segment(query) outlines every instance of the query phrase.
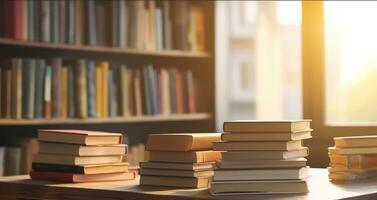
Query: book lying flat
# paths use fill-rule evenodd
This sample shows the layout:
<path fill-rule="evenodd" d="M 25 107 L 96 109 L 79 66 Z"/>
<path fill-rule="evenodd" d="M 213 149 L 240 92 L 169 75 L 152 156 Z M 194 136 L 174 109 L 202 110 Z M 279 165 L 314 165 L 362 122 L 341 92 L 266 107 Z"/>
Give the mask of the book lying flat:
<path fill-rule="evenodd" d="M 77 174 L 94 174 L 111 173 L 124 172 L 128 172 L 128 163 L 121 163 L 104 164 L 94 165 L 64 165 L 54 164 L 36 163 L 32 163 L 32 169 L 35 171 L 56 172 L 61 172 Z"/>
<path fill-rule="evenodd" d="M 153 176 L 141 175 L 140 178 L 140 185 L 144 185 L 165 186 L 177 187 L 192 188 L 203 188 L 208 187 L 209 182 L 209 178 L 198 178 L 190 177 L 192 178 L 186 177 L 177 177 L 157 176 Z"/>
<path fill-rule="evenodd" d="M 222 159 L 221 162 L 218 162 L 217 165 L 220 169 L 254 169 L 275 168 L 298 168 L 305 167 L 307 162 L 308 161 L 304 158 L 300 158 L 296 159 L 276 160 L 230 160 Z"/>
<path fill-rule="evenodd" d="M 147 141 L 146 150 L 153 151 L 185 151 L 204 150 L 208 150 L 212 149 L 212 143 L 217 141 L 221 141 L 221 133 L 196 133 L 192 134 L 188 133 L 170 133 L 168 134 L 150 134 Z"/>
<path fill-rule="evenodd" d="M 102 156 L 77 156 L 67 155 L 55 154 L 51 154 L 38 153 L 35 157 L 34 162 L 39 163 L 57 164 L 66 165 L 81 165 L 98 164 L 117 163 L 122 162 L 123 157 L 122 155 Z"/>
<path fill-rule="evenodd" d="M 153 169 L 141 168 L 140 173 L 141 175 L 145 175 L 164 176 L 183 177 L 212 177 L 214 174 L 213 170 L 203 170 L 199 171 L 187 170 L 180 170 L 162 169 Z"/>
<path fill-rule="evenodd" d="M 200 151 L 180 152 L 159 151 L 150 151 L 149 154 L 149 161 L 169 162 L 173 162 L 194 163 L 198 163 L 213 162 L 217 161 L 221 159 L 221 153 L 217 151 Z"/>
<path fill-rule="evenodd" d="M 62 172 L 47 172 L 31 171 L 30 174 L 31 178 L 37 180 L 47 180 L 51 181 L 70 182 L 76 183 L 83 182 L 94 182 L 113 181 L 128 180 L 132 180 L 136 177 L 134 172 L 110 173 L 102 174 L 89 174 L 91 175 L 83 174 L 64 173 Z"/>
<path fill-rule="evenodd" d="M 270 181 L 265 181 L 215 181 L 211 183 L 210 191 L 212 194 L 219 195 L 247 194 L 270 193 L 307 193 L 308 189 L 306 181 L 302 180 L 292 180 Z"/>
<path fill-rule="evenodd" d="M 336 148 L 337 147 L 377 147 L 377 137 L 376 135 L 373 135 L 369 136 L 359 136 L 341 137 L 335 137 L 334 139 Z"/>
<path fill-rule="evenodd" d="M 309 131 L 310 129 L 310 124 L 311 120 L 279 120 L 273 121 L 253 120 L 238 120 L 234 121 L 224 122 L 223 127 L 224 132 L 290 132 Z"/>
<path fill-rule="evenodd" d="M 309 155 L 309 150 L 306 146 L 296 150 L 286 151 L 235 151 L 221 152 L 222 158 L 222 159 L 227 160 L 262 160 L 283 159 L 291 159 L 296 158 L 305 157 Z"/>
<path fill-rule="evenodd" d="M 126 154 L 127 145 L 122 144 L 114 145 L 90 145 L 92 146 L 73 144 L 58 143 L 44 142 L 40 142 L 39 145 L 39 152 L 43 153 L 58 154 L 72 155 L 83 156 L 92 156 L 113 155 L 122 155 Z"/>
<path fill-rule="evenodd" d="M 329 155 L 343 155 L 360 154 L 377 154 L 377 146 L 375 147 L 362 147 L 356 148 L 358 147 L 350 148 L 343 148 L 333 147 L 329 147 L 328 150 Z"/>
<path fill-rule="evenodd" d="M 346 167 L 339 165 L 331 165 L 328 168 L 329 173 L 352 173 L 359 174 L 364 173 L 377 174 L 377 167 L 373 168 L 354 169 L 350 169 Z"/>
<path fill-rule="evenodd" d="M 356 155 L 331 155 L 329 156 L 330 160 L 330 163 L 334 164 L 341 165 L 345 166 L 350 169 L 357 169 L 368 168 L 377 167 L 377 155 L 373 154 L 367 155 L 354 154 Z"/>
<path fill-rule="evenodd" d="M 214 174 L 213 180 L 218 181 L 222 181 L 253 180 L 286 180 L 305 179 L 309 177 L 309 167 L 302 167 L 304 168 L 281 169 L 242 169 L 232 170 L 224 169 L 216 170 Z"/>
<path fill-rule="evenodd" d="M 222 136 L 222 140 L 225 141 L 283 141 L 298 140 L 302 140 L 311 138 L 311 129 L 310 131 L 296 132 L 292 133 L 288 132 L 284 133 L 236 133 L 223 133 Z"/>
<path fill-rule="evenodd" d="M 122 134 L 118 133 L 113 133 L 93 131 L 77 130 L 66 130 L 62 129 L 60 130 L 46 129 L 38 130 L 38 140 L 43 141 L 52 142 L 69 143 L 73 144 L 94 145 L 113 145 L 122 143 Z"/>
<path fill-rule="evenodd" d="M 156 169 L 162 169 L 181 170 L 191 170 L 195 171 L 208 170 L 213 169 L 214 163 L 215 162 L 199 163 L 182 163 L 164 162 L 140 162 L 140 166 L 141 168 Z"/>
<path fill-rule="evenodd" d="M 361 180 L 365 179 L 370 178 L 367 173 L 358 173 L 342 172 L 339 172 L 335 173 L 329 173 L 329 175 L 328 176 L 331 181 L 348 181 Z"/>
<path fill-rule="evenodd" d="M 246 141 L 240 142 L 214 142 L 214 144 L 213 149 L 219 151 L 248 151 L 269 150 L 285 150 L 287 151 L 292 150 L 296 150 L 302 148 L 302 142 L 303 141 L 300 140 L 296 141 L 274 141 L 264 142 L 266 141 L 260 142 L 261 141 L 255 142 Z"/>

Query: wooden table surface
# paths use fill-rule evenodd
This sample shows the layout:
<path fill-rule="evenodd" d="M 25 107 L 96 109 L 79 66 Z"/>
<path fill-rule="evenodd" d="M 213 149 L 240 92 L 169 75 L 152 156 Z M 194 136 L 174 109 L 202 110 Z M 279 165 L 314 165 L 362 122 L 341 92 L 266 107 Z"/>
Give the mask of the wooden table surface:
<path fill-rule="evenodd" d="M 229 199 L 233 200 L 256 199 L 295 199 L 299 200 L 306 199 L 320 200 L 331 199 L 341 199 L 346 198 L 353 199 L 377 199 L 377 180 L 369 180 L 345 183 L 332 183 L 327 179 L 327 169 L 310 169 L 311 176 L 308 182 L 310 192 L 307 194 L 281 195 L 283 194 L 224 196 L 211 196 L 207 189 L 178 189 L 166 187 L 138 186 L 138 179 L 131 181 L 124 181 L 100 183 L 88 183 L 72 184 L 30 180 L 28 175 L 5 177 L 0 178 L 0 199 L 7 197 L 38 199 L 67 199 L 90 200 L 98 199 L 99 200 L 122 199 L 126 200 L 141 199 L 152 200 L 150 199 L 167 200 L 204 199 Z"/>

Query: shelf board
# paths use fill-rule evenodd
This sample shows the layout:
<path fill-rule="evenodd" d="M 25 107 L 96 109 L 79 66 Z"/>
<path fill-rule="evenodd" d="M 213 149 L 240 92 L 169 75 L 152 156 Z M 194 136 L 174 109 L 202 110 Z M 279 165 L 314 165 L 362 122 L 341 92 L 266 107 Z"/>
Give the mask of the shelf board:
<path fill-rule="evenodd" d="M 148 56 L 156 56 L 171 57 L 194 58 L 209 58 L 211 53 L 203 52 L 199 52 L 176 50 L 145 50 L 126 48 L 121 48 L 101 46 L 76 45 L 58 44 L 41 42 L 29 41 L 24 41 L 2 38 L 0 38 L 0 45 L 7 46 L 24 48 L 41 49 L 50 50 L 67 51 L 71 51 L 90 53 L 113 54 L 125 55 Z"/>
<path fill-rule="evenodd" d="M 91 118 L 81 119 L 77 118 L 61 119 L 18 119 L 20 120 L 14 119 L 0 119 L 0 126 L 15 125 L 43 125 L 66 124 L 109 124 L 130 123 L 134 123 L 157 122 L 161 122 L 184 121 L 189 121 L 206 120 L 211 119 L 211 115 L 208 113 L 193 113 L 191 114 L 182 114 L 160 115 L 153 115 L 125 117 L 98 118 Z"/>

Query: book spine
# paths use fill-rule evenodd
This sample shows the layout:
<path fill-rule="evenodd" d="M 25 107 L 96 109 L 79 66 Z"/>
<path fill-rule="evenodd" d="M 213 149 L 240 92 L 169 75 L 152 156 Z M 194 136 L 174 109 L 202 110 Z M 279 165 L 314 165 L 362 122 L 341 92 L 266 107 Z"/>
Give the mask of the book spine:
<path fill-rule="evenodd" d="M 12 59 L 12 107 L 12 118 L 19 119 L 21 119 L 22 115 L 22 60 L 18 58 L 14 58 L 16 59 Z"/>
<path fill-rule="evenodd" d="M 191 113 L 195 113 L 196 109 L 195 94 L 194 82 L 193 78 L 192 71 L 187 71 L 186 73 L 187 87 L 188 95 L 187 93 L 188 107 L 188 112 Z"/>
<path fill-rule="evenodd" d="M 101 63 L 97 65 L 96 64 L 95 75 L 95 79 L 96 86 L 95 84 L 96 101 L 96 105 L 97 117 L 103 117 L 103 89 L 102 72 L 102 65 Z"/>
<path fill-rule="evenodd" d="M 80 118 L 87 118 L 87 93 L 86 88 L 87 90 L 86 81 L 86 64 L 85 60 L 81 59 L 77 62 L 76 71 L 76 86 L 77 90 L 76 95 L 76 106 L 77 108 L 76 113 L 77 111 L 76 116 Z"/>
<path fill-rule="evenodd" d="M 21 1 L 12 1 L 14 2 L 13 7 L 14 11 L 13 9 L 14 31 L 13 38 L 17 40 L 23 40 L 23 29 L 24 19 L 23 14 L 24 16 L 23 7 L 23 2 Z"/>
<path fill-rule="evenodd" d="M 35 88 L 35 99 L 34 101 L 35 105 L 34 114 L 35 118 L 42 118 L 43 116 L 43 102 L 44 78 L 45 65 L 45 61 L 41 59 L 37 59 L 36 61 Z"/>
<path fill-rule="evenodd" d="M 177 113 L 176 108 L 176 96 L 175 91 L 176 93 L 176 87 L 175 83 L 176 83 L 175 77 L 176 73 L 176 69 L 174 68 L 170 68 L 169 71 L 169 85 L 170 101 L 170 105 L 171 113 Z"/>
<path fill-rule="evenodd" d="M 164 40 L 163 38 L 164 45 L 164 49 L 172 49 L 172 35 L 171 22 L 170 5 L 171 2 L 169 1 L 164 1 L 162 2 L 163 4 L 163 32 Z"/>
<path fill-rule="evenodd" d="M 47 118 L 51 118 L 52 114 L 51 101 L 51 94 L 52 76 L 52 71 L 51 66 L 47 65 L 45 68 L 44 81 L 44 117 Z"/>
<path fill-rule="evenodd" d="M 161 50 L 163 49 L 163 31 L 162 20 L 163 22 L 162 16 L 162 12 L 161 8 L 156 8 L 155 13 L 155 17 L 156 37 L 156 49 Z"/>
<path fill-rule="evenodd" d="M 41 41 L 46 42 L 50 42 L 51 40 L 50 34 L 51 24 L 50 25 L 51 19 L 50 21 L 51 15 L 49 1 L 47 0 L 42 0 L 40 1 L 41 11 L 40 13 L 41 17 Z"/>
<path fill-rule="evenodd" d="M 88 107 L 88 117 L 96 117 L 96 104 L 95 77 L 95 62 L 91 60 L 90 59 L 87 63 L 87 89 Z"/>
<path fill-rule="evenodd" d="M 10 69 L 6 71 L 6 94 L 5 109 L 5 113 L 4 117 L 7 118 L 11 118 L 12 114 L 12 81 L 12 72 Z"/>
<path fill-rule="evenodd" d="M 51 30 L 50 32 L 51 36 L 50 36 L 52 44 L 53 43 L 59 43 L 60 41 L 60 33 L 59 29 L 60 21 L 60 15 L 59 10 L 60 12 L 59 5 L 59 1 L 53 0 L 48 2 L 51 4 L 50 5 L 50 26 Z"/>
<path fill-rule="evenodd" d="M 126 39 L 128 35 L 127 26 L 127 6 L 126 1 L 124 1 L 120 0 L 119 3 L 118 9 L 119 25 L 119 33 L 118 46 L 121 47 L 126 47 Z"/>
<path fill-rule="evenodd" d="M 120 26 L 119 22 L 120 22 L 119 16 L 120 16 L 119 10 L 118 10 L 120 6 L 119 3 L 121 1 L 117 0 L 113 0 L 111 1 L 112 21 L 111 19 L 112 25 L 112 46 L 115 47 L 119 47 L 119 43 L 118 39 L 119 39 L 118 35 L 120 34 L 119 30 Z"/>
<path fill-rule="evenodd" d="M 74 7 L 74 26 L 75 44 L 77 45 L 81 45 L 85 43 L 86 42 L 84 38 L 86 34 L 85 30 L 89 27 L 87 22 L 86 24 L 85 19 L 87 15 L 87 9 L 85 9 L 85 3 L 87 2 L 81 1 L 74 1 L 75 6 Z"/>
<path fill-rule="evenodd" d="M 75 91 L 77 88 L 75 87 L 75 83 L 74 68 L 72 65 L 68 65 L 68 101 L 68 117 L 73 118 L 75 117 Z"/>
<path fill-rule="evenodd" d="M 129 83 L 128 75 L 128 71 L 126 65 L 121 65 L 120 67 L 120 71 L 119 76 L 120 76 L 119 80 L 120 86 L 120 92 L 119 90 L 120 96 L 120 100 L 121 114 L 123 116 L 128 116 L 130 115 L 129 106 L 129 88 L 128 81 Z"/>
<path fill-rule="evenodd" d="M 87 23 L 87 33 L 86 38 L 88 39 L 87 44 L 90 45 L 96 45 L 97 38 L 96 23 L 95 7 L 94 3 L 95 4 L 94 0 L 88 0 L 84 3 L 86 3 L 86 11 L 87 17 L 86 15 Z"/>
<path fill-rule="evenodd" d="M 68 77 L 68 70 L 67 66 L 62 66 L 61 71 L 61 92 L 60 96 L 61 98 L 60 115 L 61 118 L 67 118 L 68 114 L 67 115 L 68 103 L 68 81 L 67 83 Z"/>
<path fill-rule="evenodd" d="M 145 107 L 145 114 L 150 115 L 153 113 L 152 108 L 152 103 L 153 99 L 151 97 L 151 89 L 149 74 L 150 73 L 147 67 L 145 67 L 141 70 L 143 70 L 143 80 L 144 88 L 143 86 L 144 91 L 144 95 L 145 99 L 144 104 L 145 104 L 144 109 Z"/>
<path fill-rule="evenodd" d="M 34 31 L 35 26 L 34 22 L 36 13 L 35 6 L 36 2 L 34 1 L 26 1 L 27 3 L 27 35 L 27 39 L 33 41 L 31 40 L 35 40 L 35 35 L 34 37 L 35 29 Z"/>
<path fill-rule="evenodd" d="M 61 96 L 60 98 L 61 92 L 61 75 L 62 61 L 60 58 L 56 58 L 51 60 L 52 72 L 52 117 L 54 118 L 58 118 L 62 115 L 60 113 L 61 107 Z"/>
<path fill-rule="evenodd" d="M 66 3 L 68 3 L 67 8 L 67 17 L 68 17 L 66 21 L 67 21 L 66 26 L 67 34 L 68 32 L 66 42 L 69 44 L 75 44 L 76 42 L 76 37 L 79 37 L 75 34 L 76 32 L 76 30 L 75 21 L 78 16 L 76 14 L 78 13 L 74 10 L 79 8 L 75 8 L 75 2 L 74 0 L 70 0 Z M 81 10 L 80 11 L 81 13 Z"/>
<path fill-rule="evenodd" d="M 135 106 L 136 114 L 137 116 L 141 116 L 143 114 L 142 103 L 142 97 L 141 92 L 142 94 L 141 87 L 141 74 L 140 70 L 136 70 L 135 73 L 134 81 L 135 101 Z"/>
<path fill-rule="evenodd" d="M 30 119 L 33 118 L 34 118 L 34 112 L 35 106 L 34 108 L 35 102 L 35 86 L 36 60 L 34 59 L 29 59 L 29 74 L 25 75 L 28 76 L 28 83 L 27 81 L 28 86 L 26 87 L 28 91 L 27 96 L 22 98 L 27 100 L 25 107 L 26 106 L 25 111 L 26 109 L 26 115 L 25 117 Z"/>
<path fill-rule="evenodd" d="M 102 116 L 104 117 L 108 117 L 109 112 L 108 109 L 108 93 L 109 87 L 108 80 L 109 74 L 108 76 L 109 70 L 109 63 L 107 62 L 102 62 L 102 83 L 103 85 L 102 90 L 103 88 L 102 99 L 103 97 L 102 104 L 103 102 L 102 107 L 103 111 Z"/>
<path fill-rule="evenodd" d="M 110 68 L 108 74 L 108 87 L 109 85 L 108 94 L 108 105 L 109 117 L 113 117 L 116 116 L 116 106 L 115 89 L 113 72 L 114 68 Z"/>
<path fill-rule="evenodd" d="M 22 62 L 22 84 L 23 97 L 22 98 L 22 108 L 23 106 L 22 113 L 22 117 L 25 118 L 29 118 L 29 104 L 28 102 L 31 95 L 30 93 L 29 86 L 31 84 L 29 84 L 31 76 L 30 71 L 31 70 L 30 63 L 31 59 L 23 59 Z"/>

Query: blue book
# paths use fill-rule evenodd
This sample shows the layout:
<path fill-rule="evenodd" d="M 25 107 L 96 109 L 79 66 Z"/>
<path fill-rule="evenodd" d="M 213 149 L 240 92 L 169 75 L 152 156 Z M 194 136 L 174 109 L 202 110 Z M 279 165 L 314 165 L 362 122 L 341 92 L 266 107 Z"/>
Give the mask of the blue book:
<path fill-rule="evenodd" d="M 43 118 L 44 112 L 43 113 L 44 103 L 44 76 L 46 61 L 43 59 L 38 59 L 36 60 L 35 79 L 35 98 L 34 102 L 35 104 L 34 113 L 35 111 L 34 117 L 37 118 Z"/>
<path fill-rule="evenodd" d="M 157 109 L 158 104 L 157 93 L 156 88 L 157 90 L 157 83 L 155 74 L 155 70 L 153 68 L 152 64 L 149 64 L 148 66 L 148 70 L 149 84 L 150 82 L 149 87 L 150 85 L 149 90 L 151 95 L 151 99 L 150 97 L 152 103 L 151 104 L 151 114 L 153 115 L 158 114 Z"/>
<path fill-rule="evenodd" d="M 68 93 L 68 117 L 70 118 L 74 118 L 75 116 L 75 87 L 74 70 L 74 66 L 70 65 L 68 65 Z"/>
<path fill-rule="evenodd" d="M 95 117 L 96 115 L 96 102 L 95 83 L 95 62 L 92 60 L 88 60 L 87 63 L 86 68 L 87 66 L 87 89 L 88 107 L 88 117 Z"/>

